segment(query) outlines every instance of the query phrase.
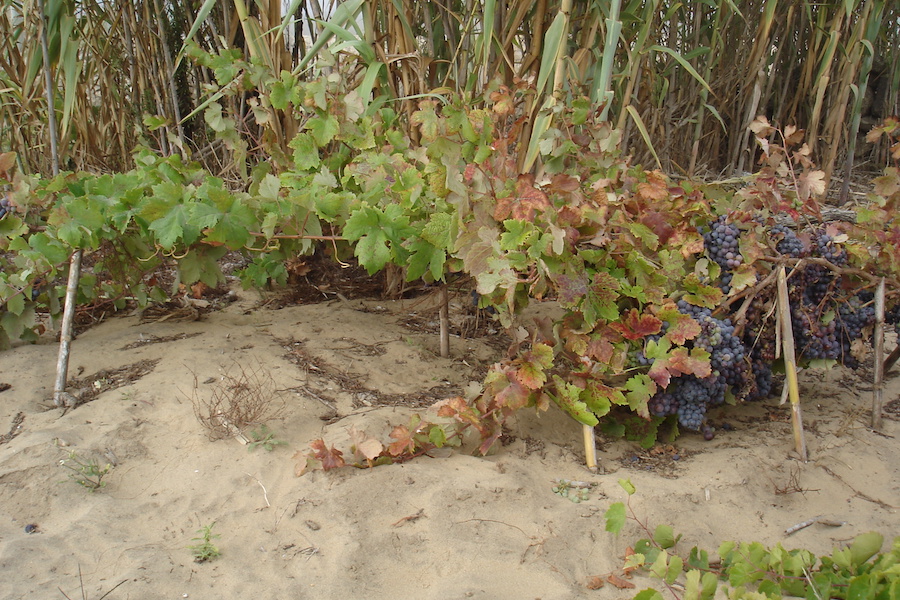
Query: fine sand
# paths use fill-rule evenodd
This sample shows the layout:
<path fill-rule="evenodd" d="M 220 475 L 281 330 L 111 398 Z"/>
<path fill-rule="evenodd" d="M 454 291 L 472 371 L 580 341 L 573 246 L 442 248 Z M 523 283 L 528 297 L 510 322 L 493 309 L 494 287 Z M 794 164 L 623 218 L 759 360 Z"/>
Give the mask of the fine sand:
<path fill-rule="evenodd" d="M 294 474 L 312 440 L 322 437 L 347 453 L 351 425 L 387 443 L 390 430 L 439 399 L 463 393 L 504 350 L 495 338 L 452 339 L 452 358 L 439 358 L 434 312 L 422 300 L 396 302 L 335 298 L 323 303 L 266 307 L 255 292 L 236 292 L 236 300 L 193 321 L 178 315 L 112 317 L 80 334 L 72 346 L 70 377 L 79 379 L 75 394 L 91 400 L 70 411 L 50 408 L 57 354 L 55 342 L 20 346 L 0 354 L 0 382 L 11 384 L 0 400 L 0 599 L 218 599 L 245 598 L 292 599 L 516 599 L 629 598 L 655 581 L 638 575 L 626 581 L 637 589 L 620 588 L 624 553 L 644 532 L 630 520 L 619 537 L 606 532 L 603 516 L 610 504 L 627 499 L 617 480 L 629 478 L 637 488 L 630 507 L 651 527 L 667 523 L 684 536 L 677 547 L 686 554 L 696 544 L 713 552 L 723 540 L 756 541 L 826 553 L 863 532 L 878 530 L 888 539 L 900 533 L 900 427 L 898 421 L 899 378 L 889 378 L 885 396 L 888 409 L 881 434 L 870 430 L 871 370 L 802 373 L 801 389 L 810 461 L 804 464 L 793 453 L 789 407 L 776 399 L 713 411 L 712 423 L 729 426 L 708 443 L 694 433 L 648 452 L 632 442 L 599 437 L 601 474 L 586 471 L 580 426 L 553 407 L 545 414 L 522 410 L 489 457 L 477 457 L 466 451 L 443 452 L 397 465 Z M 234 438 L 210 441 L 191 404 L 227 392 L 227 377 L 239 378 L 253 376 L 268 396 L 285 403 L 281 416 L 267 424 L 280 445 L 251 448 Z M 93 493 L 75 483 L 60 462 L 71 454 L 113 465 L 103 488 Z M 212 524 L 221 557 L 196 563 L 190 549 L 199 528 Z M 594 483 L 587 500 L 577 504 L 553 492 L 554 478 Z M 845 525 L 814 524 L 787 536 L 785 529 L 819 516 Z M 600 589 L 588 589 L 593 577 L 606 582 Z M 462 300 L 452 311 L 460 319 Z"/>

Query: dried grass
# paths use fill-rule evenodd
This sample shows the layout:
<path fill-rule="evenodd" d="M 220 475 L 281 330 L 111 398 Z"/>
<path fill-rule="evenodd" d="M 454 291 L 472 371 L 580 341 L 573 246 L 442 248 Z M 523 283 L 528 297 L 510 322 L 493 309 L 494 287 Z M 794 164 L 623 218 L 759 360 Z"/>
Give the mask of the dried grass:
<path fill-rule="evenodd" d="M 285 408 L 285 402 L 280 390 L 276 389 L 270 373 L 261 363 L 254 368 L 247 368 L 236 363 L 229 371 L 235 375 L 226 375 L 217 382 L 209 393 L 200 388 L 195 375 L 191 397 L 194 413 L 198 421 L 207 431 L 210 440 L 215 440 L 238 436 L 249 427 L 262 425 L 281 416 Z"/>

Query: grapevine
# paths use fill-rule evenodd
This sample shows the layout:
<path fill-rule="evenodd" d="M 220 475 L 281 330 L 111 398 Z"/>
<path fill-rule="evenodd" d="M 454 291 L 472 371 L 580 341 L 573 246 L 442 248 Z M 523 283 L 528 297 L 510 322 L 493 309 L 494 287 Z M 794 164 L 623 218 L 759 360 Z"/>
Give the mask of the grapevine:
<path fill-rule="evenodd" d="M 325 243 L 336 260 L 355 259 L 371 274 L 391 267 L 409 281 L 441 282 L 461 272 L 471 277 L 479 305 L 505 326 L 531 326 L 517 317 L 532 298 L 553 299 L 565 312 L 558 322 L 537 324 L 489 372 L 479 395 L 438 406 L 435 416 L 394 430 L 394 441 L 373 454 L 354 455 L 357 463 L 405 460 L 476 431 L 479 452 L 487 452 L 500 435 L 505 420 L 525 406 L 544 411 L 554 403 L 578 421 L 592 426 L 628 411 L 656 427 L 665 419 L 709 436 L 708 414 L 723 404 L 766 398 L 773 390 L 773 369 L 778 367 L 773 309 L 775 269 L 787 267 L 793 327 L 802 364 L 859 366 L 874 316 L 868 291 L 877 277 L 886 276 L 890 290 L 888 312 L 895 323 L 900 227 L 891 217 L 900 196 L 900 173 L 892 167 L 874 182 L 872 204 L 855 210 L 853 222 L 825 222 L 817 198 L 824 193 L 824 173 L 815 169 L 796 129 L 777 130 L 761 117 L 750 127 L 760 142 L 761 169 L 739 185 L 674 181 L 663 173 L 635 165 L 617 148 L 621 134 L 588 111 L 560 107 L 541 178 L 518 172 L 517 142 L 530 84 L 497 85 L 487 98 L 422 98 L 409 118 L 422 145 L 415 145 L 398 124 L 399 115 L 383 103 L 365 108 L 340 76 L 304 82 L 255 71 L 222 93 L 258 92 L 263 105 L 300 123 L 289 156 L 272 148 L 272 160 L 253 166 L 239 186 L 231 185 L 191 162 L 138 148 L 133 171 L 108 175 L 68 173 L 49 179 L 6 171 L 3 203 L 0 343 L 37 337 L 44 317 L 57 314 L 69 253 L 82 248 L 95 262 L 81 284 L 79 302 L 105 300 L 122 309 L 130 302 L 145 305 L 178 291 L 160 289 L 152 276 L 153 268 L 175 265 L 179 284 L 218 284 L 224 277 L 217 262 L 228 250 L 244 254 L 248 266 L 240 273 L 244 285 L 260 287 L 287 281 L 286 262 Z M 222 105 L 211 99 L 206 117 L 211 128 L 227 142 L 235 133 Z M 332 466 L 342 461 L 322 441 L 310 455 L 312 464 Z M 232 58 L 235 71 L 250 73 L 255 66 Z M 194 59 L 212 64 L 217 58 L 193 49 Z"/>

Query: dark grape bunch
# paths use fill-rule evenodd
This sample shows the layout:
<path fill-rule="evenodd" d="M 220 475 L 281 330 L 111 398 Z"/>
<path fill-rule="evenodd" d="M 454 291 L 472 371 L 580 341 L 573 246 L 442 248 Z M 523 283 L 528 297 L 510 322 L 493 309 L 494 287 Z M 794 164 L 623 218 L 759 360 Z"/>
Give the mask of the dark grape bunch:
<path fill-rule="evenodd" d="M 710 230 L 702 233 L 708 255 L 724 270 L 733 270 L 740 266 L 744 260 L 739 249 L 740 230 L 735 225 L 727 223 L 725 217 L 720 217 L 710 225 Z"/>
<path fill-rule="evenodd" d="M 848 256 L 846 251 L 834 242 L 832 236 L 820 230 L 816 234 L 814 241 L 817 254 L 837 266 L 843 266 L 847 264 L 848 260 Z"/>
<path fill-rule="evenodd" d="M 712 371 L 710 376 L 703 378 L 687 375 L 674 378 L 667 389 L 658 391 L 648 402 L 650 413 L 661 418 L 676 414 L 680 425 L 686 429 L 700 431 L 704 425 L 708 407 L 723 405 L 728 389 L 743 390 L 750 376 L 750 372 L 743 343 L 735 333 L 735 328 L 729 319 L 722 320 L 714 317 L 710 309 L 691 304 L 681 299 L 677 305 L 680 312 L 690 316 L 700 324 L 701 332 L 687 345 L 709 351 Z"/>
<path fill-rule="evenodd" d="M 15 212 L 15 208 L 10 201 L 8 197 L 4 195 L 0 200 L 0 218 L 4 218 L 7 214 Z"/>
<path fill-rule="evenodd" d="M 703 379 L 692 374 L 673 377 L 666 389 L 661 389 L 648 400 L 649 412 L 656 417 L 675 418 L 682 428 L 700 432 L 709 440 L 715 432 L 707 422 L 708 410 L 723 403 L 729 394 L 740 400 L 754 401 L 770 397 L 775 390 L 772 367 L 777 355 L 776 318 L 774 314 L 774 289 L 757 290 L 746 302 L 738 302 L 715 311 L 678 300 L 678 310 L 697 321 L 701 331 L 684 345 L 690 349 L 703 349 L 709 353 L 711 374 Z M 786 225 L 774 224 L 766 229 L 774 249 L 794 271 L 788 281 L 788 293 L 795 346 L 801 361 L 822 359 L 835 360 L 852 369 L 860 366 L 852 351 L 857 341 L 870 334 L 875 317 L 871 292 L 848 293 L 852 283 L 843 274 L 823 264 L 799 259 L 824 259 L 838 268 L 848 264 L 849 254 L 822 226 L 808 228 L 802 236 Z M 741 232 L 737 226 L 720 217 L 701 230 L 707 255 L 722 268 L 716 283 L 725 293 L 729 292 L 734 272 L 744 261 L 739 248 Z M 887 312 L 885 322 L 895 325 L 900 333 L 900 307 L 899 303 Z M 641 367 L 653 363 L 639 351 L 632 361 Z M 741 307 L 741 327 L 737 328 L 731 319 Z"/>
<path fill-rule="evenodd" d="M 793 230 L 786 226 L 782 225 L 775 225 L 769 229 L 769 235 L 774 238 L 778 238 L 775 248 L 781 255 L 797 258 L 803 257 L 806 253 L 803 243 Z"/>

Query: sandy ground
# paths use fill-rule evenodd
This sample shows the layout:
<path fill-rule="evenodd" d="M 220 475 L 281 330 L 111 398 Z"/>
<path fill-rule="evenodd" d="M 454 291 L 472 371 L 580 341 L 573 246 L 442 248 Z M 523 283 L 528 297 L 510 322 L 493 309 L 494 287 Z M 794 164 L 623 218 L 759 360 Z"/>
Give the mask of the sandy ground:
<path fill-rule="evenodd" d="M 22 346 L 0 354 L 0 380 L 13 386 L 0 395 L 0 435 L 13 428 L 0 445 L 0 599 L 290 598 L 294 599 L 629 598 L 653 581 L 636 577 L 637 589 L 586 588 L 589 577 L 620 573 L 624 552 L 642 533 L 632 521 L 618 537 L 604 531 L 603 514 L 611 503 L 626 499 L 617 480 L 628 477 L 638 488 L 631 507 L 652 526 L 665 522 L 684 535 L 678 547 L 685 553 L 696 544 L 713 551 L 724 540 L 760 541 L 824 553 L 865 531 L 878 530 L 889 538 L 900 533 L 900 426 L 897 413 L 888 414 L 881 435 L 867 428 L 871 399 L 865 372 L 803 373 L 802 386 L 810 461 L 804 464 L 793 458 L 788 408 L 775 400 L 713 412 L 713 421 L 732 425 L 709 443 L 692 434 L 652 454 L 627 441 L 600 439 L 602 475 L 584 470 L 579 426 L 556 410 L 539 416 L 523 410 L 491 457 L 456 452 L 368 470 L 346 469 L 295 476 L 295 453 L 320 436 L 341 448 L 352 424 L 386 441 L 389 431 L 431 402 L 459 392 L 499 355 L 482 339 L 453 339 L 452 359 L 438 358 L 436 336 L 403 323 L 433 321 L 411 302 L 339 301 L 274 309 L 261 307 L 256 293 L 241 293 L 235 302 L 196 321 L 141 322 L 137 316 L 113 318 L 81 334 L 74 343 L 70 374 L 99 396 L 71 411 L 49 409 L 57 352 L 55 343 Z M 233 438 L 211 442 L 194 414 L 191 397 L 206 398 L 243 369 L 260 374 L 286 409 L 269 427 L 286 444 L 252 450 Z M 93 493 L 76 484 L 59 462 L 71 453 L 114 465 L 102 489 Z M 214 523 L 219 559 L 197 564 L 189 548 L 199 528 Z M 586 502 L 574 503 L 552 492 L 554 477 L 597 483 Z M 835 529 L 818 523 L 787 537 L 784 529 L 818 515 L 847 523 Z M 887 390 L 886 403 L 900 397 L 900 378 L 893 378 Z M 124 376 L 111 370 L 131 366 Z"/>

